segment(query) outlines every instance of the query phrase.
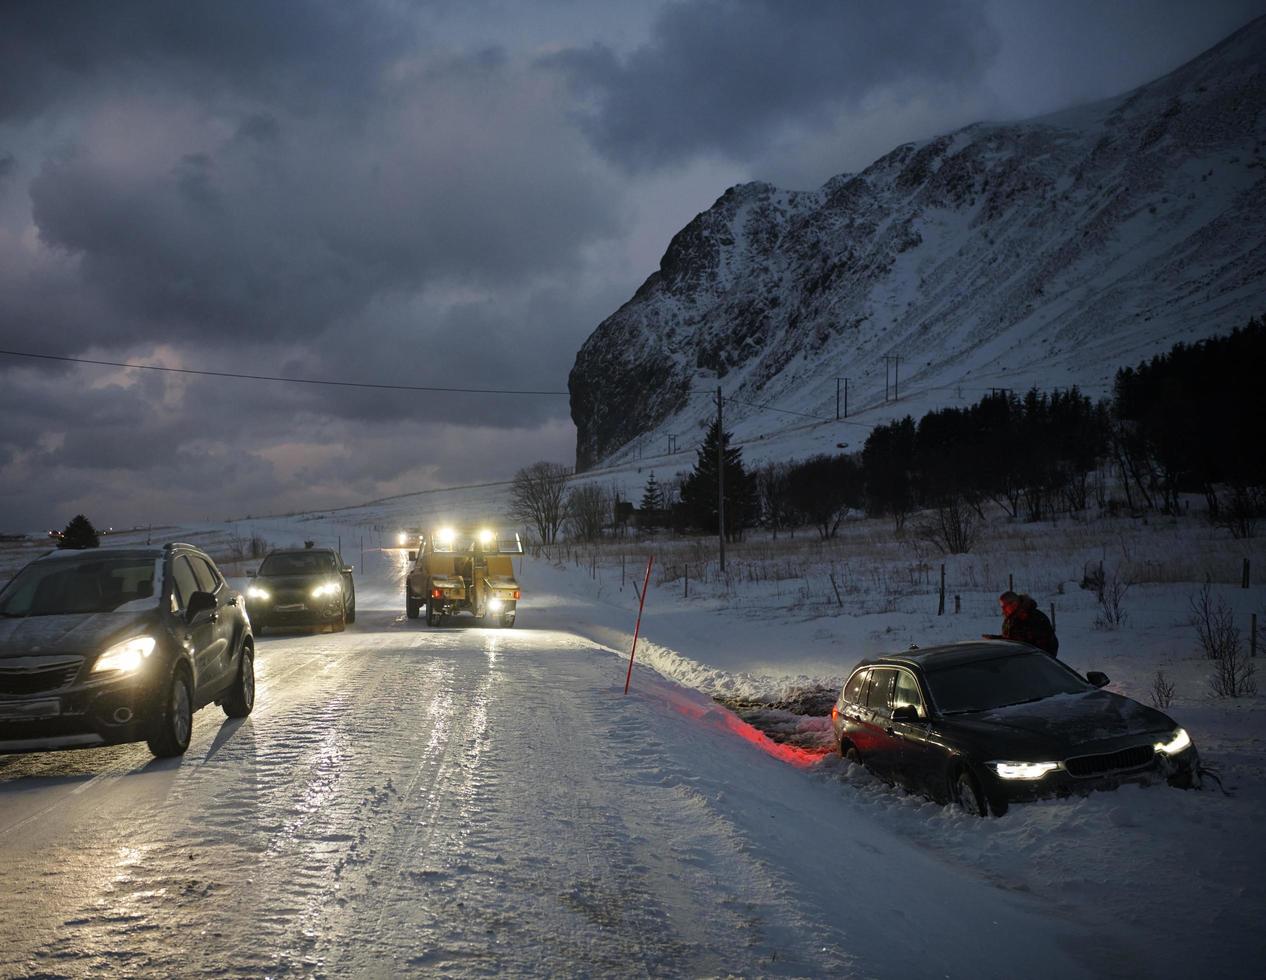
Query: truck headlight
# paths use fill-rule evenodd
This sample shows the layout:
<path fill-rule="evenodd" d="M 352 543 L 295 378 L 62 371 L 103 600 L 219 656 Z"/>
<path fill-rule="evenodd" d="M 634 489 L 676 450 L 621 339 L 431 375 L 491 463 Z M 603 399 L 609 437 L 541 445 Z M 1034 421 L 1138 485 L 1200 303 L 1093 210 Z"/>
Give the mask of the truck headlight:
<path fill-rule="evenodd" d="M 1170 739 L 1156 742 L 1154 746 L 1156 751 L 1171 756 L 1177 755 L 1184 751 L 1192 745 L 1191 739 L 1184 729 L 1180 727 L 1175 730 Z"/>
<path fill-rule="evenodd" d="M 114 645 L 105 651 L 94 664 L 92 672 L 118 671 L 125 673 L 137 670 L 152 653 L 157 642 L 150 636 L 137 636 Z"/>
<path fill-rule="evenodd" d="M 1055 762 L 1012 762 L 996 761 L 987 764 L 1000 778 L 1010 780 L 1038 780 L 1048 773 L 1058 768 L 1059 764 Z"/>
<path fill-rule="evenodd" d="M 503 601 L 499 598 L 491 598 L 488 602 L 488 608 L 490 611 L 497 612 L 502 610 L 504 606 Z"/>

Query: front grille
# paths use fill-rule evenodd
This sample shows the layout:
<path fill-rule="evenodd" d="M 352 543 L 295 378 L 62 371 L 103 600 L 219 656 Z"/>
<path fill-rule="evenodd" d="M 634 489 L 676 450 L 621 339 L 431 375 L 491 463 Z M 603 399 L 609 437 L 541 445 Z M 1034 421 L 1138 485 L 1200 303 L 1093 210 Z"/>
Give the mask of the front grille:
<path fill-rule="evenodd" d="M 1148 744 L 1129 748 L 1117 752 L 1071 758 L 1065 761 L 1065 768 L 1074 777 L 1088 777 L 1105 775 L 1139 768 L 1146 765 L 1152 761 L 1155 753 L 1154 745 Z"/>
<path fill-rule="evenodd" d="M 0 696 L 23 696 L 59 690 L 72 684 L 78 672 L 79 665 L 75 663 L 55 667 L 35 670 L 15 670 L 0 668 Z"/>

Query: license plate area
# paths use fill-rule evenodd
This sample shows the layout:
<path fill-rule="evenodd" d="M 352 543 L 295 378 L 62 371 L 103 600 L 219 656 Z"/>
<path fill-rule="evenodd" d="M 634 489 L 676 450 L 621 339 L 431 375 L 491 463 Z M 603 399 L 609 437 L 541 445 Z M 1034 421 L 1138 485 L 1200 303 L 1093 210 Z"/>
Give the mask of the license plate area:
<path fill-rule="evenodd" d="M 282 604 L 274 607 L 276 612 L 294 612 L 306 610 L 306 605 L 302 603 L 294 603 L 290 604 Z"/>
<path fill-rule="evenodd" d="M 56 717 L 60 715 L 60 701 L 56 698 L 36 701 L 0 701 L 0 721 L 15 720 L 26 720 Z"/>

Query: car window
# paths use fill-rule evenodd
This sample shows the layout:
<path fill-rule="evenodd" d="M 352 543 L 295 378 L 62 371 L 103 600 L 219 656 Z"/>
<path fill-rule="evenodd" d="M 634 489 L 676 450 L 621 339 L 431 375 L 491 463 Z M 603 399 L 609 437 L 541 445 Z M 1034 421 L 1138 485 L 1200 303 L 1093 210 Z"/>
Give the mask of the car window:
<path fill-rule="evenodd" d="M 892 698 L 892 705 L 893 709 L 904 706 L 915 706 L 921 719 L 927 717 L 917 682 L 913 674 L 905 670 L 897 670 Z"/>
<path fill-rule="evenodd" d="M 187 557 L 180 555 L 175 558 L 172 564 L 172 574 L 175 586 L 173 597 L 175 607 L 179 610 L 185 610 L 190 598 L 194 592 L 200 590 L 197 581 Z"/>
<path fill-rule="evenodd" d="M 855 672 L 850 678 L 845 687 L 843 694 L 843 699 L 845 703 L 856 705 L 859 701 L 860 694 L 864 688 L 864 683 L 868 673 L 867 669 L 862 669 Z"/>
<path fill-rule="evenodd" d="M 889 668 L 871 670 L 871 680 L 867 694 L 867 706 L 871 711 L 886 717 L 890 715 L 889 703 L 896 672 Z"/>
<path fill-rule="evenodd" d="M 1092 689 L 1084 680 L 1060 663 L 1043 653 L 1034 652 L 967 662 L 928 672 L 925 677 L 939 712 L 948 713 L 982 711 L 1041 699 L 1061 694 L 1081 693 Z"/>
<path fill-rule="evenodd" d="M 213 593 L 218 589 L 220 582 L 219 577 L 214 569 L 205 558 L 197 555 L 188 556 L 200 590 L 206 592 Z"/>
<path fill-rule="evenodd" d="M 300 575 L 327 572 L 334 568 L 334 556 L 329 552 L 305 551 L 289 553 L 275 553 L 266 557 L 259 570 L 259 575 Z"/>

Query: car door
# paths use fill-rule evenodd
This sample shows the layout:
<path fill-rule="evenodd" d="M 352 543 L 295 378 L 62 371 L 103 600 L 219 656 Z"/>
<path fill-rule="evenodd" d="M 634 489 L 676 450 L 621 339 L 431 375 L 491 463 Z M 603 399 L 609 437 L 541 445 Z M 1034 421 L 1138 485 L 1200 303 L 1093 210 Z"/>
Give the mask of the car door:
<path fill-rule="evenodd" d="M 354 605 L 355 594 L 353 576 L 349 566 L 345 562 L 340 553 L 335 552 L 336 569 L 342 580 L 345 612 L 350 612 Z"/>
<path fill-rule="evenodd" d="M 894 679 L 892 668 L 874 667 L 870 671 L 863 696 L 859 700 L 854 742 L 866 765 L 877 773 L 888 774 L 895 763 L 895 755 L 892 738 L 886 731 L 890 718 L 889 700 Z"/>
<path fill-rule="evenodd" d="M 208 592 L 216 598 L 216 612 L 211 618 L 214 624 L 214 650 L 209 654 L 208 669 L 214 673 L 214 678 L 209 674 L 207 683 L 222 686 L 231 680 L 236 666 L 233 659 L 235 653 L 234 642 L 239 613 L 238 606 L 240 600 L 235 592 L 230 588 L 209 559 L 202 555 L 189 553 L 188 557 L 201 590 Z"/>
<path fill-rule="evenodd" d="M 932 739 L 927 706 L 914 672 L 899 667 L 896 672 L 891 700 L 893 712 L 900 708 L 914 708 L 918 715 L 917 720 L 892 719 L 888 725 L 895 742 L 895 776 L 901 784 L 919 793 L 929 787 L 930 774 L 935 767 L 941 750 Z"/>
<path fill-rule="evenodd" d="M 195 591 L 202 591 L 188 557 L 184 554 L 177 554 L 172 558 L 171 571 L 173 584 L 172 605 L 178 617 L 182 643 L 193 664 L 194 674 L 194 704 L 205 703 L 205 699 L 213 695 L 222 672 L 215 660 L 221 655 L 218 617 L 211 611 L 204 611 L 190 621 L 187 614 L 190 599 Z"/>

